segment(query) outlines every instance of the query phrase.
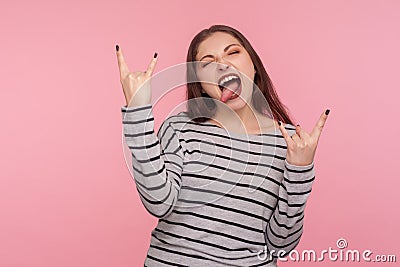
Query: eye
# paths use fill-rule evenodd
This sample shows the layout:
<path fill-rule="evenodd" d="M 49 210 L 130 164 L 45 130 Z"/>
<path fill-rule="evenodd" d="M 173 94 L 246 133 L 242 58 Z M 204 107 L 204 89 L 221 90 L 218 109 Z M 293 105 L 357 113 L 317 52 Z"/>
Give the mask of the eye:
<path fill-rule="evenodd" d="M 210 64 L 212 62 L 208 62 L 208 63 L 202 65 L 203 68 Z"/>
<path fill-rule="evenodd" d="M 240 52 L 238 51 L 233 51 L 228 54 L 229 55 L 236 54 Z M 203 68 L 210 64 L 212 62 L 208 62 L 208 63 L 202 65 L 202 69 Z"/>

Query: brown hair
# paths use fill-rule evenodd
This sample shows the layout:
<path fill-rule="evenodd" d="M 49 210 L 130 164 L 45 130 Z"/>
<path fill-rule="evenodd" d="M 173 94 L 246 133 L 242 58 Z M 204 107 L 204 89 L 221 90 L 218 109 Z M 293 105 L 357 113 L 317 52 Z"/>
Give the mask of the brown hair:
<path fill-rule="evenodd" d="M 285 105 L 282 104 L 275 90 L 271 80 L 264 67 L 260 58 L 249 42 L 240 32 L 233 28 L 225 25 L 212 25 L 210 28 L 200 31 L 193 39 L 190 44 L 187 55 L 187 63 L 196 61 L 196 56 L 198 52 L 199 44 L 215 32 L 225 32 L 235 37 L 248 52 L 254 65 L 256 72 L 254 78 L 254 83 L 260 90 L 253 90 L 252 98 L 254 107 L 258 112 L 263 113 L 267 107 L 265 101 L 256 101 L 261 97 L 254 97 L 257 92 L 262 93 L 268 104 L 272 113 L 274 119 L 287 123 L 294 124 Z M 200 83 L 196 78 L 196 72 L 193 66 L 196 64 L 187 64 L 187 70 L 186 74 L 187 84 L 188 115 L 194 122 L 203 122 L 212 117 L 216 112 L 214 100 L 207 94 L 201 92 L 202 88 Z M 201 97 L 202 101 L 191 101 L 191 100 L 199 97 Z"/>

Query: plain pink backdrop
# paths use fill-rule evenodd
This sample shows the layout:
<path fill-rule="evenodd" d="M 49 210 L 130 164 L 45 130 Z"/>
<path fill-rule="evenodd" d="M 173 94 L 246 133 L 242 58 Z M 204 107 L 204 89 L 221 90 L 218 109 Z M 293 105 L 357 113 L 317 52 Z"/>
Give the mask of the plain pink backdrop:
<path fill-rule="evenodd" d="M 235 27 L 249 39 L 260 56 L 281 98 L 298 122 L 309 132 L 325 108 L 330 108 L 331 112 L 320 139 L 315 159 L 316 179 L 306 210 L 304 233 L 297 250 L 308 249 L 321 250 L 336 247 L 337 238 L 346 238 L 349 249 L 370 249 L 376 254 L 400 254 L 398 245 L 400 217 L 398 210 L 399 192 L 399 127 L 398 116 L 400 44 L 400 1 L 333 0 L 329 1 L 117 1 L 2 1 L 0 5 L 0 36 L 1 132 L 0 145 L 2 152 L 0 172 L 0 267 L 94 266 L 142 266 L 156 219 L 147 213 L 141 203 L 133 180 L 126 166 L 122 146 L 122 128 L 120 108 L 124 103 L 115 54 L 115 44 L 119 43 L 132 70 L 144 70 L 156 50 L 160 54 L 155 72 L 184 61 L 190 41 L 198 31 L 214 24 L 225 24 Z M 282 263 L 283 266 L 363 266 L 367 263 L 325 262 Z M 169 96 L 173 104 L 184 101 L 184 91 L 178 91 Z M 155 116 L 157 130 L 168 109 L 157 109 Z"/>

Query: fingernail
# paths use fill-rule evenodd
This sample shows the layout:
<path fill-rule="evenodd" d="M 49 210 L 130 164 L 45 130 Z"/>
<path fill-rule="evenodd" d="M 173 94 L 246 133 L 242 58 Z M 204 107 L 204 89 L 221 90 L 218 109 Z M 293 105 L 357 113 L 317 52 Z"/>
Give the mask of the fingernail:
<path fill-rule="evenodd" d="M 155 51 L 154 58 L 156 58 L 158 54 L 157 51 L 156 53 Z"/>
<path fill-rule="evenodd" d="M 281 126 L 281 121 L 278 121 L 279 126 Z"/>
<path fill-rule="evenodd" d="M 328 115 L 330 111 L 328 108 L 325 112 L 326 115 Z"/>
<path fill-rule="evenodd" d="M 119 45 L 116 45 L 116 51 L 119 51 Z"/>
<path fill-rule="evenodd" d="M 298 123 L 297 126 L 300 126 Z"/>

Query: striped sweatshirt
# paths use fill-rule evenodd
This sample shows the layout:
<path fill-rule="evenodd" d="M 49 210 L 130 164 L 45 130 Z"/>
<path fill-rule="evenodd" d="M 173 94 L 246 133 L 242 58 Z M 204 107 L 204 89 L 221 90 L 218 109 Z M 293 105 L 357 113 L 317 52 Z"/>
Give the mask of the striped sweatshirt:
<path fill-rule="evenodd" d="M 277 257 L 284 257 L 297 246 L 303 233 L 304 211 L 315 177 L 314 162 L 306 166 L 290 165 L 285 158 L 287 149 L 286 142 L 278 128 L 269 132 L 257 134 L 230 132 L 219 126 L 208 122 L 196 122 L 190 119 L 185 111 L 171 115 L 163 121 L 157 133 L 154 132 L 153 104 L 132 107 L 121 106 L 124 139 L 131 153 L 133 176 L 140 199 L 147 211 L 158 219 L 157 225 L 151 232 L 150 244 L 145 261 L 143 266 L 202 266 L 214 267 L 225 266 L 277 266 Z M 288 124 L 284 125 L 290 135 L 295 134 L 295 126 Z"/>

